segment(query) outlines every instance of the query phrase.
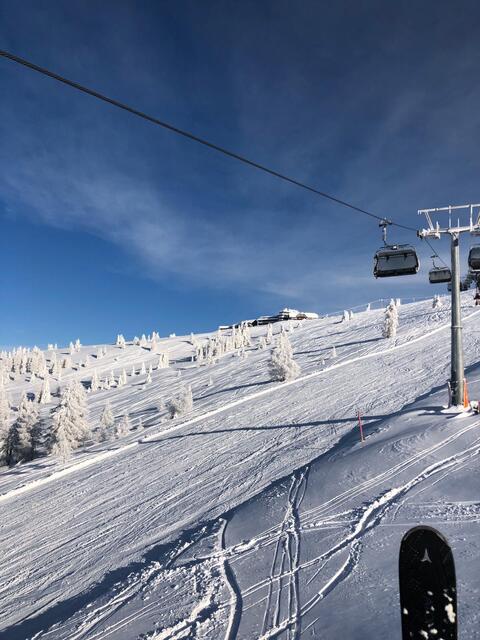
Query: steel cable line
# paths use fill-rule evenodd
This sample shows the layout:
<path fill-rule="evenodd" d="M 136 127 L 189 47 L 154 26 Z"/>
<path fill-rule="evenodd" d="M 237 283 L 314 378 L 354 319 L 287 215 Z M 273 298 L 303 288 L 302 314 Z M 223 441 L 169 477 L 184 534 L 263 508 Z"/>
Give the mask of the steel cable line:
<path fill-rule="evenodd" d="M 385 221 L 391 225 L 416 233 L 416 229 L 378 215 L 318 189 L 232 151 L 150 115 L 71 80 L 4 50 L 0 50 L 0 55 L 14 62 L 100 100 L 130 113 L 170 131 L 245 164 L 306 190 L 340 205 L 380 221 Z M 428 240 L 425 239 L 430 248 L 443 264 L 447 266 L 443 259 L 439 256 Z"/>
<path fill-rule="evenodd" d="M 329 194 L 296 179 L 288 176 L 239 154 L 200 137 L 132 107 L 46 69 L 4 50 L 0 50 L 1 56 L 82 92 L 121 109 L 184 137 L 273 176 L 304 189 L 338 204 L 381 221 L 385 218 L 374 213 L 356 206 L 346 201 Z M 417 232 L 412 228 L 388 219 L 389 224 L 411 231 Z"/>

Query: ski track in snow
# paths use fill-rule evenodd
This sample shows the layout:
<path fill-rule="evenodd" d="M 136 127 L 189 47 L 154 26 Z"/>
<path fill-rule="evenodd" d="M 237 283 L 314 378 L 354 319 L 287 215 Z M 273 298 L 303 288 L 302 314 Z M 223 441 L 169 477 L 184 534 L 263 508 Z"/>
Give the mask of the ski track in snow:
<path fill-rule="evenodd" d="M 160 640 L 200 637 L 234 639 L 242 619 L 255 605 L 244 601 L 258 594 L 263 613 L 259 640 L 282 636 L 290 640 L 300 640 L 316 621 L 303 625 L 303 618 L 350 576 L 359 561 L 364 536 L 373 533 L 388 513 L 397 515 L 407 496 L 435 483 L 465 465 L 480 452 L 479 441 L 436 460 L 443 447 L 453 448 L 480 425 L 480 421 L 469 422 L 419 450 L 431 427 L 401 438 L 390 447 L 403 459 L 378 473 L 374 468 L 367 478 L 312 507 L 301 507 L 307 491 L 309 461 L 332 450 L 331 464 L 335 466 L 336 444 L 355 426 L 354 409 L 361 406 L 364 414 L 385 413 L 365 418 L 367 430 L 441 381 L 449 346 L 435 341 L 437 336 L 446 333 L 448 309 L 432 312 L 426 303 L 401 308 L 401 325 L 396 344 L 383 348 L 385 341 L 377 341 L 381 312 L 360 313 L 351 323 L 336 324 L 332 319 L 304 325 L 291 335 L 294 348 L 306 374 L 295 380 L 250 392 L 261 384 L 267 353 L 252 351 L 246 361 L 226 355 L 213 367 L 185 367 L 179 380 L 170 369 L 154 372 L 165 385 L 162 398 L 188 380 L 201 380 L 195 391 L 195 416 L 166 423 L 156 407 L 159 396 L 155 386 L 139 385 L 90 397 L 92 420 L 98 419 L 104 399 L 112 397 L 115 414 L 138 413 L 149 427 L 141 439 L 133 432 L 122 444 L 88 450 L 60 469 L 48 458 L 0 476 L 0 505 L 4 511 L 0 537 L 6 543 L 3 570 L 0 566 L 0 626 L 19 638 L 12 624 L 36 619 L 101 579 L 110 568 L 128 566 L 146 550 L 209 518 L 214 520 L 287 473 L 292 473 L 283 522 L 268 527 L 246 543 L 225 548 L 226 520 L 220 518 L 215 547 L 210 553 L 195 553 L 195 560 L 182 563 L 183 552 L 171 559 L 178 572 L 199 566 L 205 577 L 194 606 L 162 629 L 151 622 L 161 616 L 155 598 L 143 600 L 146 594 L 170 575 L 162 562 L 151 561 L 107 589 L 103 603 L 85 603 L 75 610 L 75 626 L 64 636 L 63 620 L 53 618 L 27 637 L 81 640 L 130 638 L 130 625 L 145 622 L 143 638 Z M 235 578 L 236 562 L 263 551 L 273 551 L 270 575 L 241 589 Z M 328 527 L 333 533 L 332 544 L 317 556 L 302 562 L 301 551 L 303 533 Z M 139 364 L 139 352 L 129 353 L 128 349 L 103 363 L 104 372 Z M 174 610 L 192 597 L 187 583 L 161 601 Z M 180 337 L 167 347 L 179 364 L 191 350 Z M 409 376 L 409 383 L 394 389 L 395 375 L 385 378 L 397 362 Z M 67 525 L 51 526 L 56 500 L 68 515 Z M 315 592 L 302 601 L 301 574 L 310 569 L 308 584 L 315 584 Z M 334 364 L 318 369 L 320 359 L 328 354 L 333 343 L 339 352 Z M 23 500 L 28 501 L 33 528 L 27 535 L 22 516 Z M 157 474 L 165 463 L 179 480 L 162 489 L 167 476 Z M 204 384 L 209 374 L 219 377 L 212 388 Z M 326 412 L 314 400 L 330 397 Z M 479 310 L 464 318 L 476 326 Z M 434 361 L 423 353 L 433 346 L 436 350 Z M 50 565 L 48 572 L 39 563 L 43 556 Z M 466 334 L 466 343 L 475 345 L 475 339 Z M 86 377 L 86 371 L 64 377 Z M 235 386 L 238 375 L 247 384 Z M 361 498 L 362 507 L 351 508 Z M 334 388 L 344 380 L 340 393 Z M 18 535 L 19 546 L 10 543 Z M 334 559 L 340 563 L 329 570 Z"/>

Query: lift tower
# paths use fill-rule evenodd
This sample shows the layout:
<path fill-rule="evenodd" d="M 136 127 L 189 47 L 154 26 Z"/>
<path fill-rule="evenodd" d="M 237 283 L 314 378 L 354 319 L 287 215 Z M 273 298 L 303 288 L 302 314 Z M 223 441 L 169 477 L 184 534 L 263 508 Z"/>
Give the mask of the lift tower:
<path fill-rule="evenodd" d="M 433 238 L 440 239 L 442 235 L 450 235 L 451 241 L 451 374 L 450 380 L 452 405 L 463 406 L 464 402 L 464 368 L 460 295 L 459 235 L 466 232 L 476 235 L 480 235 L 480 204 L 468 204 L 456 206 L 419 210 L 418 215 L 425 215 L 428 227 L 417 232 L 420 238 Z M 448 227 L 440 227 L 438 220 L 434 221 L 435 216 L 448 214 Z M 456 225 L 452 224 L 452 213 L 458 216 Z M 468 215 L 468 224 L 461 225 L 460 217 L 464 218 L 463 222 L 467 222 Z"/>

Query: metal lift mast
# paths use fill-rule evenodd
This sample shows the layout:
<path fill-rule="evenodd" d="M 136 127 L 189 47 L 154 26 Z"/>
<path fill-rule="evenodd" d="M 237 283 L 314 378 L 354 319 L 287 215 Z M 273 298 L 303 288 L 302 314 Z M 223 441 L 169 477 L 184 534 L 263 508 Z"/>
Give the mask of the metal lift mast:
<path fill-rule="evenodd" d="M 440 239 L 442 235 L 450 235 L 451 241 L 451 369 L 451 376 L 450 380 L 452 405 L 463 406 L 464 402 L 464 369 L 460 291 L 459 240 L 461 233 L 480 234 L 480 204 L 469 204 L 456 206 L 419 210 L 418 215 L 425 215 L 428 227 L 417 232 L 420 238 L 433 238 Z M 438 220 L 434 223 L 432 218 L 437 214 L 444 214 L 448 212 L 448 227 L 440 227 Z M 456 226 L 452 224 L 452 211 L 456 214 L 468 214 L 468 224 L 462 226 L 458 216 Z"/>

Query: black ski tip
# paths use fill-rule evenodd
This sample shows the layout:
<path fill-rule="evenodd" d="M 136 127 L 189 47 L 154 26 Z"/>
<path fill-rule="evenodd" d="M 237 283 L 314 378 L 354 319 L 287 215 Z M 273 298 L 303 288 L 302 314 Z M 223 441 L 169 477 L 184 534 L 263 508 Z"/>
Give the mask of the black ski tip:
<path fill-rule="evenodd" d="M 455 568 L 451 549 L 445 537 L 434 528 L 427 526 L 418 526 L 409 530 L 404 536 L 401 543 L 399 559 L 400 600 L 401 607 L 403 640 L 430 639 L 457 640 L 457 609 Z"/>

